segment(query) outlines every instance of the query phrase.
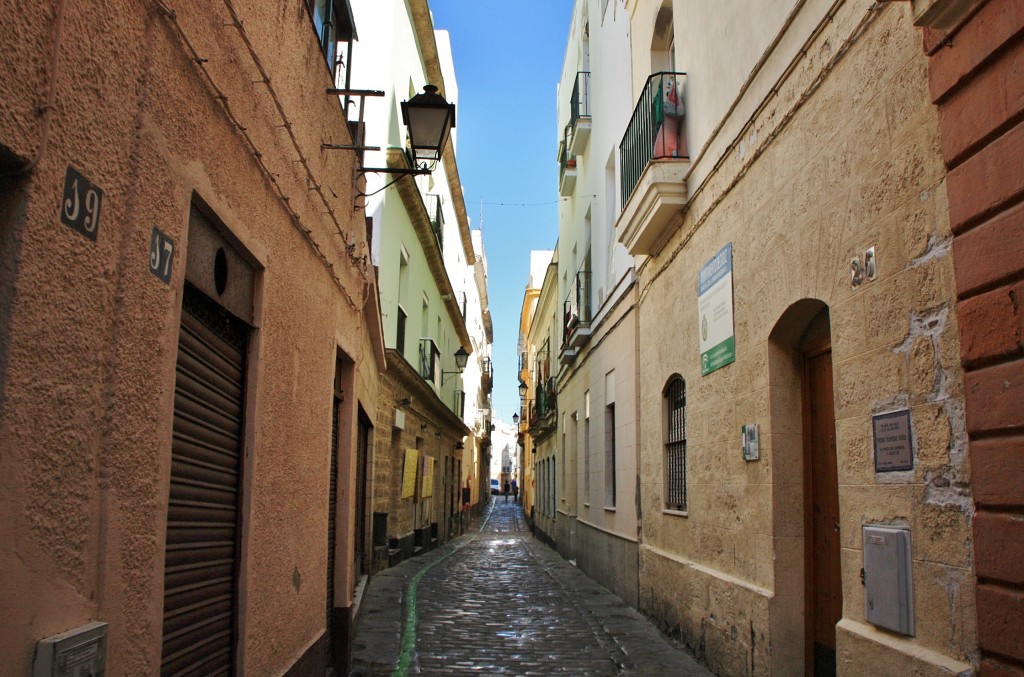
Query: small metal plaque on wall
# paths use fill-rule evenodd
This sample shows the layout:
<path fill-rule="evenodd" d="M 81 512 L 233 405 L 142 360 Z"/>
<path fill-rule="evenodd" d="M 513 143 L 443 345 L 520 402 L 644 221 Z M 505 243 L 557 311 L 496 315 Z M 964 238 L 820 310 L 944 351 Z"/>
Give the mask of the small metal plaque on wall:
<path fill-rule="evenodd" d="M 888 472 L 913 470 L 913 456 L 911 426 L 911 418 L 909 409 L 895 412 L 875 415 L 872 418 L 874 444 L 875 472 Z"/>
<path fill-rule="evenodd" d="M 67 167 L 60 211 L 60 219 L 63 224 L 76 231 L 95 242 L 98 234 L 103 196 L 103 191 L 70 165 Z"/>

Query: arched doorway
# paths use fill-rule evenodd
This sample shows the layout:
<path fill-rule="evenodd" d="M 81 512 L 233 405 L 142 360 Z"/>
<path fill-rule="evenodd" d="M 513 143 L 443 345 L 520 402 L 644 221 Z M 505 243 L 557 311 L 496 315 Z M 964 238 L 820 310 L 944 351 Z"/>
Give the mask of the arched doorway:
<path fill-rule="evenodd" d="M 768 340 L 771 381 L 771 431 L 773 463 L 773 527 L 776 543 L 776 595 L 771 608 L 773 634 L 781 641 L 773 641 L 772 657 L 773 673 L 824 676 L 836 674 L 836 625 L 842 616 L 842 592 L 840 560 L 838 474 L 833 388 L 833 372 L 829 308 L 819 300 L 805 299 L 790 306 L 777 323 Z"/>

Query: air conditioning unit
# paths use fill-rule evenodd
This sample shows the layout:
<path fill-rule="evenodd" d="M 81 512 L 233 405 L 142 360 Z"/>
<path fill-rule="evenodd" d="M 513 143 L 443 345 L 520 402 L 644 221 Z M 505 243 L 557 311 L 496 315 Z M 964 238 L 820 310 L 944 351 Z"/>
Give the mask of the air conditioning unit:
<path fill-rule="evenodd" d="M 405 413 L 400 409 L 395 409 L 395 418 L 393 426 L 396 429 L 401 430 L 405 430 Z"/>

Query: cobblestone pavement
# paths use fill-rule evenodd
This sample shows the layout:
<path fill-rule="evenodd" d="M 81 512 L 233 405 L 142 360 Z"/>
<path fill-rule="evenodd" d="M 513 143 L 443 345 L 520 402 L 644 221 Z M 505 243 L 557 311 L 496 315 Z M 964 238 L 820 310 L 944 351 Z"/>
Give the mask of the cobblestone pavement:
<path fill-rule="evenodd" d="M 567 675 L 710 676 L 685 650 L 670 643 L 641 615 L 534 538 L 527 529 L 519 504 L 499 498 L 493 501 L 481 524 L 437 550 L 404 562 L 373 577 L 364 596 L 354 638 L 352 675 Z M 402 661 L 403 632 L 410 605 L 414 608 L 414 636 L 405 635 L 406 658 Z"/>

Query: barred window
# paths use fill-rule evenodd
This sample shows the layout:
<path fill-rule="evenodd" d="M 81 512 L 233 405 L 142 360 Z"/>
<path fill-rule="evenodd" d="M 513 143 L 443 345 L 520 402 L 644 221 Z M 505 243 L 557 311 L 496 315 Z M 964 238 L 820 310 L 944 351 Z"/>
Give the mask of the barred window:
<path fill-rule="evenodd" d="M 672 379 L 665 391 L 666 438 L 665 447 L 666 505 L 667 509 L 683 511 L 687 510 L 686 465 L 685 381 L 677 376 Z"/>

